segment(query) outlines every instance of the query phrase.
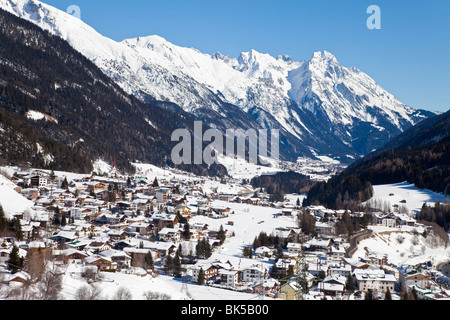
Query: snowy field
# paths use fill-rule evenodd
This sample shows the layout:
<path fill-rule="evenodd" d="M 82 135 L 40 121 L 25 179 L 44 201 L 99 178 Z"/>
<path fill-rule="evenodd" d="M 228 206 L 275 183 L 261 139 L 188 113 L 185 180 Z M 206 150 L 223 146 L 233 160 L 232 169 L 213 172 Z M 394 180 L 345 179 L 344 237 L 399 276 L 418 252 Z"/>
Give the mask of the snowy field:
<path fill-rule="evenodd" d="M 176 279 L 169 276 L 161 275 L 157 277 L 153 277 L 149 275 L 144 276 L 119 273 L 111 273 L 103 272 L 103 281 L 95 283 L 100 288 L 101 294 L 101 300 L 111 300 L 119 288 L 126 288 L 132 293 L 132 300 L 145 300 L 145 292 L 152 292 L 165 294 L 169 296 L 170 300 L 254 300 L 259 298 L 254 294 L 243 293 L 206 286 L 201 286 L 191 283 L 187 284 L 188 293 L 182 290 L 183 285 L 181 279 Z M 76 291 L 81 287 L 87 285 L 87 281 L 77 276 L 64 275 L 62 294 L 65 300 L 74 300 L 76 296 Z"/>
<path fill-rule="evenodd" d="M 242 268 L 256 264 L 262 264 L 269 268 L 274 261 L 243 258 L 242 253 L 244 246 L 252 244 L 254 239 L 262 231 L 271 234 L 276 227 L 297 227 L 296 217 L 282 217 L 274 218 L 273 214 L 280 211 L 276 209 L 260 207 L 244 204 L 238 204 L 219 201 L 214 201 L 212 206 L 219 206 L 230 207 L 232 213 L 228 218 L 214 219 L 203 216 L 196 216 L 191 219 L 190 224 L 201 223 L 206 223 L 212 228 L 219 228 L 221 224 L 231 235 L 234 231 L 234 236 L 228 237 L 222 247 L 215 250 L 210 258 L 204 261 L 214 261 L 231 262 L 234 266 Z M 98 283 L 104 299 L 111 298 L 121 286 L 130 290 L 135 300 L 143 300 L 145 292 L 149 291 L 168 294 L 173 300 L 193 299 L 198 300 L 258 300 L 258 295 L 199 285 L 192 283 L 187 284 L 189 296 L 182 289 L 182 281 L 173 277 L 162 275 L 154 278 L 148 274 L 144 277 L 120 273 L 101 273 L 105 276 L 103 281 Z M 86 280 L 82 279 L 78 276 L 72 276 L 67 273 L 64 277 L 63 292 L 65 299 L 72 300 L 78 288 L 86 284 Z M 228 225 L 229 220 L 233 222 L 234 226 Z M 195 248 L 195 243 L 190 244 Z"/>
<path fill-rule="evenodd" d="M 0 174 L 0 203 L 4 210 L 6 217 L 9 218 L 14 214 L 23 212 L 30 209 L 34 204 L 33 202 L 27 199 L 20 194 L 15 191 L 16 185 L 9 180 L 4 176 Z"/>
<path fill-rule="evenodd" d="M 413 184 L 406 182 L 382 185 L 373 185 L 374 193 L 374 197 L 368 201 L 380 200 L 382 204 L 385 200 L 391 207 L 395 204 L 406 206 L 409 212 L 419 212 L 424 202 L 429 206 L 433 206 L 436 199 L 443 203 L 446 199 L 450 201 L 448 196 L 425 189 L 419 189 Z M 406 199 L 406 203 L 401 203 L 399 202 Z"/>

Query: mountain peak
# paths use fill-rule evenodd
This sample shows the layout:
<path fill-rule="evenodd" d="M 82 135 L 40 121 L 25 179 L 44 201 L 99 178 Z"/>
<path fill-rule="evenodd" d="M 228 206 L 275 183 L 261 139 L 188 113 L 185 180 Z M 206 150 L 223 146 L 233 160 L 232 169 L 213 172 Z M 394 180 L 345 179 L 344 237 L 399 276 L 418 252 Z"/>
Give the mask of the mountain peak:
<path fill-rule="evenodd" d="M 316 61 L 333 62 L 337 63 L 338 62 L 335 56 L 331 53 L 325 50 L 321 51 L 318 51 L 314 53 L 312 58 L 310 59 Z"/>

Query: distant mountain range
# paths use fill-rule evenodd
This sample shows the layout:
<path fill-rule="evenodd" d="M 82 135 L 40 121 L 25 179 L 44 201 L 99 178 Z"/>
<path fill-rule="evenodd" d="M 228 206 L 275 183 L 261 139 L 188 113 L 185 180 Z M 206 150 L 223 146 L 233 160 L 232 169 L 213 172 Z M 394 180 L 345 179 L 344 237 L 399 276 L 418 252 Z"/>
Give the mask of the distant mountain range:
<path fill-rule="evenodd" d="M 211 55 L 202 53 L 195 49 L 179 47 L 158 36 L 141 37 L 118 42 L 103 36 L 82 21 L 62 11 L 36 0 L 0 0 L 1 8 L 33 23 L 52 34 L 60 37 L 94 64 L 126 92 L 139 100 L 184 116 L 203 121 L 206 126 L 222 129 L 233 128 L 253 128 L 280 129 L 280 153 L 283 160 L 295 161 L 299 157 L 329 156 L 344 163 L 348 163 L 379 148 L 386 142 L 412 126 L 436 113 L 410 108 L 382 88 L 371 78 L 360 70 L 342 66 L 332 54 L 326 51 L 314 53 L 310 59 L 298 62 L 285 55 L 276 58 L 256 51 L 244 52 L 236 59 L 218 53 Z M 165 125 L 162 119 L 155 118 L 151 121 L 159 128 Z"/>
<path fill-rule="evenodd" d="M 337 176 L 332 177 L 329 181 L 316 184 L 309 191 L 304 205 L 319 203 L 334 208 L 340 207 L 347 201 L 357 203 L 371 199 L 371 185 L 398 183 L 406 181 L 414 184 L 420 188 L 424 188 L 447 195 L 450 195 L 450 110 L 445 113 L 425 120 L 397 136 L 379 150 L 368 155 L 351 165 Z"/>

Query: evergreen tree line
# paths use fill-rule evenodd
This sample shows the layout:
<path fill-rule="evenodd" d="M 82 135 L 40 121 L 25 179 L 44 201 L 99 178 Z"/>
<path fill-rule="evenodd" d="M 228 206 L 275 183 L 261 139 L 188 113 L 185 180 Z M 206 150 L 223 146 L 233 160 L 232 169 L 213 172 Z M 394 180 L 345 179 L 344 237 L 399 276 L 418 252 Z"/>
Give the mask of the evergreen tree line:
<path fill-rule="evenodd" d="M 333 209 L 347 209 L 355 207 L 359 203 L 369 200 L 373 195 L 373 188 L 371 182 L 361 178 L 353 174 L 348 175 L 344 172 L 337 176 L 333 176 L 326 182 L 319 182 L 312 186 L 302 204 L 303 206 L 316 205 L 320 204 Z"/>
<path fill-rule="evenodd" d="M 405 181 L 415 184 L 418 188 L 425 188 L 439 193 L 450 194 L 450 110 L 444 114 L 427 119 L 396 137 L 383 148 L 367 156 L 351 165 L 343 172 L 333 177 L 326 182 L 319 183 L 312 187 L 303 205 L 320 204 L 336 209 L 355 207 L 356 205 L 369 199 L 372 193 L 370 185 L 399 183 Z"/>
<path fill-rule="evenodd" d="M 203 259 L 208 259 L 212 254 L 212 248 L 207 238 L 203 238 L 203 239 L 198 240 L 196 247 L 196 256 Z"/>
<path fill-rule="evenodd" d="M 266 247 L 272 247 L 276 248 L 280 247 L 285 248 L 287 244 L 288 243 L 284 241 L 277 235 L 272 235 L 274 234 L 269 235 L 265 232 L 263 231 L 259 233 L 259 235 L 254 238 L 253 245 L 253 249 L 256 250 L 257 248 L 265 246 Z"/>
<path fill-rule="evenodd" d="M 300 193 L 304 192 L 307 188 L 313 185 L 313 183 L 309 177 L 302 174 L 291 171 L 287 172 L 279 172 L 273 175 L 265 175 L 253 178 L 249 183 L 255 188 L 264 188 L 266 192 L 272 195 L 272 201 L 284 201 L 284 195 L 294 193 Z"/>
<path fill-rule="evenodd" d="M 417 220 L 421 221 L 425 221 L 429 222 L 434 223 L 441 227 L 447 232 L 449 231 L 450 219 L 450 205 L 447 203 L 441 204 L 437 199 L 433 206 L 426 206 L 425 202 L 417 216 Z"/>

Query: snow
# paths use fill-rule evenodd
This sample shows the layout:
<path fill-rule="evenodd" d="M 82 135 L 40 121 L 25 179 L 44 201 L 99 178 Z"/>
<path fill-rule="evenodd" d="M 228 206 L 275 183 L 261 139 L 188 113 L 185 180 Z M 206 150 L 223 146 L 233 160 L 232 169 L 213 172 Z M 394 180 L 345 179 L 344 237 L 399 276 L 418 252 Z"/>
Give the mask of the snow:
<path fill-rule="evenodd" d="M 41 113 L 36 111 L 31 110 L 27 112 L 27 118 L 30 119 L 35 120 L 33 121 L 41 120 L 45 118 L 45 115 Z"/>
<path fill-rule="evenodd" d="M 30 110 L 26 113 L 26 117 L 34 121 L 44 120 L 47 121 L 51 121 L 57 123 L 59 122 L 54 118 L 50 116 L 37 111 L 31 110 Z"/>
<path fill-rule="evenodd" d="M 282 127 L 301 140 L 303 135 L 312 132 L 301 120 L 301 116 L 291 107 L 292 101 L 316 114 L 323 112 L 332 124 L 351 126 L 354 119 L 372 122 L 377 130 L 383 130 L 367 108 L 374 108 L 402 131 L 403 123 L 415 123 L 420 116 L 412 116 L 414 110 L 401 103 L 397 98 L 383 89 L 370 77 L 356 68 L 347 68 L 339 64 L 335 56 L 326 51 L 315 52 L 311 58 L 300 61 L 295 61 L 284 55 L 275 58 L 268 54 L 255 51 L 242 52 L 238 58 L 227 57 L 218 53 L 213 55 L 205 54 L 193 48 L 180 47 L 157 35 L 153 35 L 129 39 L 118 42 L 103 36 L 78 18 L 36 0 L 0 0 L 0 4 L 2 8 L 36 24 L 46 30 L 67 40 L 69 44 L 93 62 L 128 93 L 133 94 L 142 99 L 149 95 L 159 100 L 174 102 L 189 112 L 195 112 L 198 108 L 205 107 L 219 112 L 221 106 L 218 99 L 241 107 L 245 113 L 255 106 L 271 114 Z M 353 137 L 346 137 L 344 142 L 351 143 Z M 261 125 L 269 125 L 262 120 Z"/>
<path fill-rule="evenodd" d="M 225 218 L 219 219 L 214 219 L 203 216 L 195 216 L 191 219 L 190 224 L 207 223 L 210 229 L 218 228 L 222 225 L 229 235 L 234 231 L 235 236 L 228 236 L 224 244 L 213 252 L 212 256 L 207 261 L 214 261 L 219 260 L 223 262 L 230 261 L 235 267 L 244 268 L 259 263 L 269 268 L 274 261 L 242 258 L 242 251 L 244 246 L 252 244 L 254 239 L 262 231 L 271 234 L 276 227 L 297 227 L 295 217 L 282 217 L 274 218 L 273 214 L 278 212 L 278 209 L 218 201 L 213 202 L 212 206 L 230 207 L 232 214 Z M 183 284 L 181 279 L 163 275 L 154 277 L 150 275 L 142 276 L 119 273 L 105 273 L 103 281 L 98 283 L 105 299 L 110 298 L 121 286 L 130 290 L 135 300 L 142 300 L 145 292 L 150 291 L 168 294 L 174 300 L 192 299 L 197 300 L 249 300 L 256 299 L 258 295 L 205 286 L 200 286 L 189 281 L 187 285 L 190 296 L 188 297 L 185 291 L 181 291 Z M 63 294 L 66 299 L 73 299 L 78 288 L 86 284 L 85 280 L 66 272 L 63 282 Z M 233 221 L 235 225 L 228 225 L 228 221 Z M 195 242 L 190 244 L 195 247 Z"/>
<path fill-rule="evenodd" d="M 25 211 L 29 211 L 34 205 L 34 203 L 24 197 L 15 190 L 17 186 L 3 175 L 0 173 L 0 203 L 4 210 L 5 214 L 8 219 L 11 219 L 14 214 L 18 213 L 22 213 Z"/>
<path fill-rule="evenodd" d="M 378 185 L 373 185 L 374 195 L 370 201 L 379 200 L 381 206 L 386 201 L 391 207 L 395 204 L 402 206 L 406 206 L 409 212 L 419 212 L 425 202 L 429 206 L 433 206 L 436 199 L 442 203 L 446 200 L 450 200 L 450 197 L 425 189 L 421 189 L 407 182 L 406 182 L 392 184 Z M 407 200 L 405 204 L 399 202 L 403 200 Z M 389 195 L 393 193 L 393 197 Z"/>
<path fill-rule="evenodd" d="M 97 159 L 93 164 L 93 171 L 101 175 L 105 173 L 107 173 L 111 172 L 112 168 L 112 166 L 103 160 L 101 159 Z"/>
<path fill-rule="evenodd" d="M 358 248 L 352 256 L 354 259 L 367 257 L 367 255 L 376 255 L 380 257 L 387 254 L 388 262 L 400 266 L 404 264 L 413 265 L 430 261 L 436 264 L 450 260 L 450 247 L 445 248 L 445 246 L 434 243 L 430 237 L 424 238 L 421 234 L 423 231 L 423 227 L 415 227 L 403 226 L 400 228 L 392 228 L 376 226 L 368 226 L 375 232 L 370 238 L 360 241 Z M 414 234 L 415 229 L 420 234 Z"/>
<path fill-rule="evenodd" d="M 241 158 L 232 158 L 220 155 L 218 162 L 224 166 L 227 170 L 229 175 L 236 179 L 251 179 L 256 176 L 264 175 L 268 175 L 283 171 L 277 164 L 276 161 L 269 159 L 265 158 L 266 161 L 270 162 L 270 166 L 263 166 L 251 163 Z"/>
<path fill-rule="evenodd" d="M 187 285 L 189 296 L 182 289 L 183 285 L 181 279 L 175 279 L 169 276 L 163 275 L 156 277 L 149 275 L 142 276 L 119 273 L 112 273 L 102 272 L 104 278 L 102 282 L 95 283 L 100 287 L 102 300 L 107 300 L 112 298 L 119 288 L 125 288 L 131 291 L 132 296 L 132 300 L 145 300 L 144 294 L 149 291 L 154 292 L 167 294 L 171 300 L 184 300 L 188 299 L 199 300 L 246 300 L 255 299 L 256 295 L 254 294 L 243 293 L 206 286 L 198 286 L 197 284 L 189 283 Z M 77 289 L 87 284 L 85 280 L 76 276 L 64 275 L 63 280 L 63 287 L 62 294 L 65 299 L 70 300 L 75 299 Z"/>

